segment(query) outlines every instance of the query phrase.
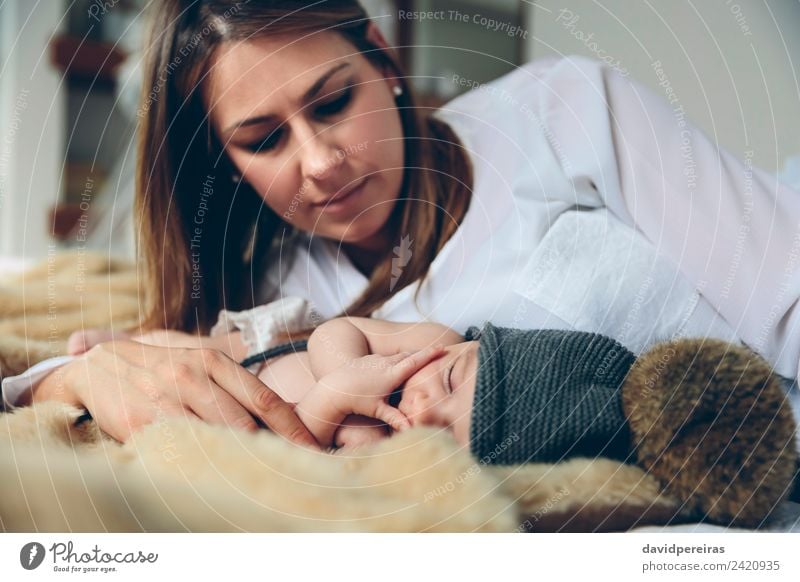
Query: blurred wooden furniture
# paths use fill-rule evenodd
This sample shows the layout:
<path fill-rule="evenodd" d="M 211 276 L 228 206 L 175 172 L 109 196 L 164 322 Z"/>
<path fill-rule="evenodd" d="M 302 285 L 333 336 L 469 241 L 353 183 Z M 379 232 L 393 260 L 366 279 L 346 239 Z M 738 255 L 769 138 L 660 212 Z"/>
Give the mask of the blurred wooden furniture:
<path fill-rule="evenodd" d="M 70 84 L 91 84 L 92 88 L 113 90 L 115 83 L 115 78 L 114 74 L 117 68 L 126 58 L 126 53 L 112 43 L 88 38 L 84 38 L 68 35 L 62 35 L 54 38 L 50 45 L 50 56 L 53 66 L 63 71 Z"/>

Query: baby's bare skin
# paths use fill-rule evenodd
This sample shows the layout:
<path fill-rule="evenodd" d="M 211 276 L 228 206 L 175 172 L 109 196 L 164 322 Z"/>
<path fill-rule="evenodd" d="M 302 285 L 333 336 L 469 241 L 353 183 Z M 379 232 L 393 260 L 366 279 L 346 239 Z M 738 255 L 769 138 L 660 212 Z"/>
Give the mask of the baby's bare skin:
<path fill-rule="evenodd" d="M 426 349 L 434 343 L 442 346 L 441 354 L 427 361 L 401 384 L 403 391 L 398 409 L 411 425 L 439 426 L 451 431 L 458 442 L 466 446 L 469 440 L 469 426 L 477 365 L 477 342 L 464 342 L 461 336 L 444 326 L 429 323 L 405 324 L 362 318 L 341 318 L 321 324 L 310 338 L 307 351 L 299 351 L 274 358 L 262 364 L 256 373 L 258 378 L 288 403 L 299 404 L 298 414 L 308 408 L 307 424 L 325 426 L 326 408 L 319 408 L 310 392 L 327 374 L 362 355 L 375 354 L 394 358 L 401 351 Z M 246 351 L 237 332 L 217 337 L 197 336 L 173 331 L 158 330 L 130 338 L 146 343 L 176 347 L 200 347 L 217 349 L 238 360 L 242 359 Z M 373 442 L 391 434 L 389 427 L 381 421 L 358 414 L 349 414 L 338 425 L 333 442 L 335 446 L 348 448 Z M 374 387 L 374 381 L 365 378 L 365 371 L 356 370 L 345 375 L 339 374 L 337 384 L 348 384 L 333 391 L 333 400 L 358 389 L 358 379 Z M 387 387 L 386 397 L 398 386 Z M 81 346 L 82 342 L 75 339 L 74 345 Z"/>
<path fill-rule="evenodd" d="M 263 363 L 256 373 L 260 381 L 269 386 L 286 402 L 296 404 L 303 399 L 317 382 L 311 371 L 310 357 L 308 351 L 300 351 L 284 355 Z M 377 420 L 359 415 L 349 415 L 336 432 L 335 443 L 337 447 L 350 448 L 363 445 L 384 438 L 390 434 L 389 428 L 383 423 Z"/>

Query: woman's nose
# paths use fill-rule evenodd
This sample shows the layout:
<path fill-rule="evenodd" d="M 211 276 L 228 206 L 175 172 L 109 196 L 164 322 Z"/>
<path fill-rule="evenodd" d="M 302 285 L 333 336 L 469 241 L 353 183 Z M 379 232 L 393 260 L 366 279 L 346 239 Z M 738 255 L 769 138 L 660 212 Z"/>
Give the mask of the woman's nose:
<path fill-rule="evenodd" d="M 319 181 L 324 181 L 336 175 L 344 157 L 343 151 L 334 144 L 331 140 L 330 132 L 324 132 L 309 136 L 301 148 L 301 152 L 304 178 Z"/>

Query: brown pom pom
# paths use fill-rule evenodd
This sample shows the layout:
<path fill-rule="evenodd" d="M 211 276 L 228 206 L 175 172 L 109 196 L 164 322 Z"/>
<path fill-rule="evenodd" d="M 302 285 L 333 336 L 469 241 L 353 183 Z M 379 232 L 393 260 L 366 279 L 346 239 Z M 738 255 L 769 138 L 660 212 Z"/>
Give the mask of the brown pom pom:
<path fill-rule="evenodd" d="M 757 527 L 789 491 L 796 468 L 797 454 L 794 443 L 795 423 L 779 379 L 765 360 L 749 349 L 719 340 L 701 339 L 676 339 L 657 344 L 639 357 L 632 367 L 623 386 L 623 407 L 630 424 L 638 464 L 658 479 L 666 492 L 685 500 L 685 509 L 692 514 L 723 525 Z"/>

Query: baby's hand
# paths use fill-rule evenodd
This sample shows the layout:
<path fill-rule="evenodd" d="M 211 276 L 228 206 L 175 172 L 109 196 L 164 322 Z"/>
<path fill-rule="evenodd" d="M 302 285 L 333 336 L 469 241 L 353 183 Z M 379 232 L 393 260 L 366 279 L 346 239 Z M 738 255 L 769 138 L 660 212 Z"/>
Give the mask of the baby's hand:
<path fill-rule="evenodd" d="M 313 399 L 317 400 L 315 421 L 336 422 L 351 414 L 358 414 L 380 420 L 398 431 L 409 427 L 410 423 L 403 413 L 388 404 L 387 400 L 393 391 L 400 386 L 412 375 L 444 352 L 444 346 L 437 346 L 411 353 L 406 352 L 390 356 L 384 356 L 373 354 L 353 359 L 321 378 L 313 389 Z M 319 438 L 317 431 L 311 430 Z"/>

